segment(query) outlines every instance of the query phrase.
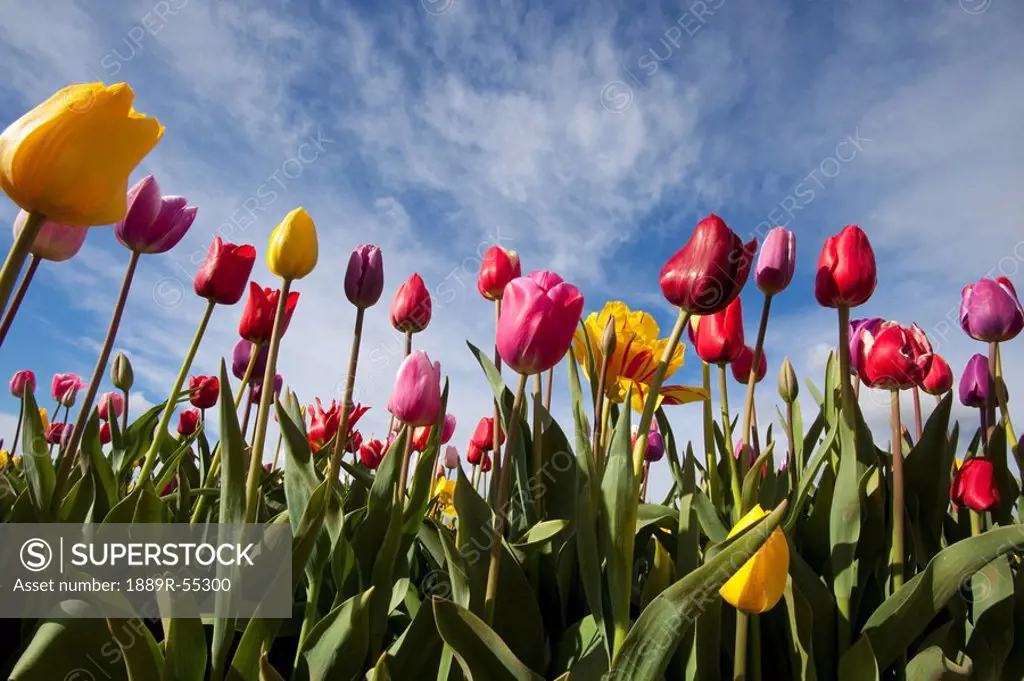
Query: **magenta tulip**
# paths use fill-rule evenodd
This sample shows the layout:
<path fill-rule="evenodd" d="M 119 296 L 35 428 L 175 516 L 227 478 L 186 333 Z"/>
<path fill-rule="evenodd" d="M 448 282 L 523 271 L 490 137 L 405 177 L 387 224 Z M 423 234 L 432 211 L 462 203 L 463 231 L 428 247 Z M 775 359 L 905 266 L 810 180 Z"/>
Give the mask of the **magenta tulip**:
<path fill-rule="evenodd" d="M 107 392 L 100 396 L 98 407 L 99 417 L 104 420 L 108 420 L 111 418 L 117 418 L 122 415 L 124 408 L 124 401 L 121 394 L 114 392 Z"/>
<path fill-rule="evenodd" d="M 964 406 L 976 408 L 984 408 L 989 395 L 989 369 L 988 358 L 984 355 L 979 353 L 972 356 L 969 360 L 964 371 L 961 376 L 958 387 L 959 399 Z"/>
<path fill-rule="evenodd" d="M 511 281 L 504 290 L 502 310 L 497 327 L 496 345 L 502 360 L 516 372 L 529 375 L 543 372 L 553 367 L 564 357 L 570 346 L 584 305 L 584 297 L 575 286 L 562 280 L 557 274 L 547 271 L 537 271 L 526 277 L 520 277 Z"/>
<path fill-rule="evenodd" d="M 1000 342 L 1014 339 L 1024 328 L 1024 311 L 1013 286 L 1006 277 L 999 277 L 995 280 L 984 278 L 963 289 L 960 310 L 960 324 L 964 331 L 974 339 L 986 342 Z"/>
<path fill-rule="evenodd" d="M 49 261 L 58 262 L 67 260 L 77 254 L 83 245 L 88 233 L 88 228 L 71 226 L 48 220 L 43 225 L 30 248 L 30 254 Z M 28 217 L 28 213 L 24 210 L 19 212 L 13 224 L 13 232 L 15 239 L 20 234 Z"/>
<path fill-rule="evenodd" d="M 777 294 L 784 290 L 790 283 L 794 274 L 795 266 L 795 235 L 783 227 L 776 227 L 768 233 L 758 258 L 755 270 L 755 283 L 762 292 L 767 295 Z"/>
<path fill-rule="evenodd" d="M 398 370 L 394 387 L 387 405 L 388 410 L 401 422 L 413 426 L 425 426 L 435 424 L 440 417 L 442 408 L 440 383 L 441 375 L 440 363 L 432 363 L 425 351 L 414 351 L 404 359 Z"/>
<path fill-rule="evenodd" d="M 51 383 L 51 394 L 54 399 L 65 406 L 71 406 L 74 404 L 78 391 L 86 385 L 78 375 L 73 373 L 59 374 L 53 376 Z"/>
<path fill-rule="evenodd" d="M 114 230 L 115 236 L 121 244 L 133 251 L 150 254 L 163 253 L 174 247 L 183 237 L 190 227 L 196 216 L 197 208 L 187 206 L 187 198 L 179 196 L 161 196 L 159 187 L 153 176 L 146 176 L 128 191 L 127 210 L 123 219 L 116 224 Z"/>

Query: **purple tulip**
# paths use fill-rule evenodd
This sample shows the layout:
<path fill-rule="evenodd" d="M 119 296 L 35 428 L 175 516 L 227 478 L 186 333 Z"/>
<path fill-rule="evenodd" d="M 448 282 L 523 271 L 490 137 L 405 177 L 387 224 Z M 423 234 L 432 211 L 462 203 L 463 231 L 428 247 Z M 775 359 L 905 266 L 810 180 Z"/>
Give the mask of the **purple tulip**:
<path fill-rule="evenodd" d="M 251 392 L 251 402 L 254 404 L 259 404 L 262 392 L 262 381 L 251 382 L 252 391 Z M 283 380 L 281 374 L 276 374 L 274 381 L 274 390 L 273 397 L 275 401 L 279 398 L 283 385 Z"/>
<path fill-rule="evenodd" d="M 795 235 L 783 227 L 775 227 L 768 233 L 759 255 L 755 270 L 755 282 L 759 289 L 766 295 L 773 295 L 781 292 L 788 286 L 792 279 L 795 268 Z"/>
<path fill-rule="evenodd" d="M 987 342 L 1000 342 L 1014 339 L 1024 328 L 1024 311 L 1013 286 L 1006 277 L 999 277 L 995 280 L 984 278 L 963 289 L 960 310 L 960 324 L 964 331 L 975 340 Z"/>
<path fill-rule="evenodd" d="M 48 220 L 43 225 L 30 248 L 31 254 L 45 260 L 56 262 L 61 262 L 69 259 L 78 253 L 84 243 L 88 233 L 88 228 L 71 226 Z M 22 209 L 18 214 L 13 224 L 13 233 L 15 238 L 20 234 L 28 217 L 28 213 Z"/>
<path fill-rule="evenodd" d="M 659 431 L 651 429 L 648 435 L 647 445 L 645 451 L 645 460 L 649 462 L 655 462 L 660 460 L 664 457 L 665 449 L 664 440 L 662 435 Z"/>
<path fill-rule="evenodd" d="M 865 332 L 873 336 L 877 335 L 885 320 L 881 318 L 865 318 L 850 321 L 849 338 L 850 364 L 851 375 L 860 375 L 863 368 L 862 356 L 863 354 L 863 335 Z"/>
<path fill-rule="evenodd" d="M 253 343 L 245 339 L 240 339 L 234 347 L 232 354 L 232 373 L 237 379 L 242 380 L 245 376 L 246 370 L 251 358 Z M 269 344 L 261 344 L 257 358 L 252 370 L 250 378 L 258 380 L 264 375 L 269 349 Z"/>
<path fill-rule="evenodd" d="M 127 210 L 124 218 L 114 226 L 115 236 L 122 245 L 136 252 L 150 254 L 163 253 L 174 247 L 183 237 L 190 227 L 196 216 L 197 208 L 187 206 L 187 198 L 179 196 L 161 196 L 159 187 L 153 176 L 147 176 L 129 190 L 127 198 Z"/>
<path fill-rule="evenodd" d="M 358 246 L 352 251 L 345 276 L 345 292 L 348 299 L 355 307 L 364 308 L 372 306 L 378 301 L 382 293 L 384 282 L 383 262 L 380 249 L 374 245 L 363 244 Z"/>
<path fill-rule="evenodd" d="M 989 395 L 989 366 L 987 357 L 982 354 L 975 354 L 969 360 L 959 382 L 959 397 L 962 404 L 969 407 L 984 408 Z"/>

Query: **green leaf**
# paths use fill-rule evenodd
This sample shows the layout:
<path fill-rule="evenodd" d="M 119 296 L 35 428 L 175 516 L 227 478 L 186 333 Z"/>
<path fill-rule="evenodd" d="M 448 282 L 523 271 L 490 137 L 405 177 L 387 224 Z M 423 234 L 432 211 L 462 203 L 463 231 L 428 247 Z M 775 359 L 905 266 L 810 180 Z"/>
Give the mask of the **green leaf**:
<path fill-rule="evenodd" d="M 98 618 L 95 609 L 84 601 L 68 600 L 59 603 L 50 616 L 42 620 L 9 675 L 10 681 L 60 681 L 64 679 L 88 678 L 83 671 L 105 681 L 127 681 L 128 677 L 122 654 L 112 637 L 104 619 Z"/>
<path fill-rule="evenodd" d="M 641 609 L 645 608 L 650 602 L 672 584 L 675 571 L 674 563 L 670 555 L 660 542 L 657 537 L 650 537 L 653 545 L 653 560 L 642 590 L 641 601 Z"/>
<path fill-rule="evenodd" d="M 409 626 L 387 651 L 387 662 L 388 670 L 394 679 L 427 678 L 425 671 L 438 668 L 443 643 L 437 631 L 432 607 L 419 607 Z"/>
<path fill-rule="evenodd" d="M 270 663 L 267 653 L 263 652 L 260 658 L 259 675 L 259 681 L 284 681 L 284 679 Z"/>
<path fill-rule="evenodd" d="M 38 522 L 47 522 L 50 518 L 50 507 L 55 484 L 56 473 L 50 458 L 49 449 L 42 426 L 39 409 L 30 386 L 26 385 L 22 402 L 22 439 L 21 444 L 23 455 L 22 464 L 27 484 L 28 496 Z"/>
<path fill-rule="evenodd" d="M 744 513 L 753 507 L 757 502 L 759 489 L 762 477 L 762 470 L 771 457 L 774 447 L 774 441 L 771 441 L 744 476 L 741 495 Z"/>
<path fill-rule="evenodd" d="M 700 568 L 692 572 L 664 591 L 647 606 L 629 632 L 610 671 L 610 678 L 638 681 L 658 681 L 664 673 L 668 663 L 682 636 L 701 612 L 712 602 L 718 602 L 720 587 L 755 554 L 779 524 L 786 509 L 785 501 L 767 516 L 733 538 Z"/>
<path fill-rule="evenodd" d="M 822 464 L 834 445 L 839 428 L 832 428 L 811 459 L 804 468 L 799 482 L 795 501 L 784 525 L 785 530 L 789 535 L 800 517 L 813 489 L 820 468 Z M 821 491 L 820 485 L 817 491 Z"/>
<path fill-rule="evenodd" d="M 501 638 L 482 620 L 466 609 L 450 601 L 433 599 L 434 615 L 441 638 L 451 647 L 458 662 L 467 678 L 491 681 L 544 681 L 542 677 L 533 672 L 516 657 Z"/>
<path fill-rule="evenodd" d="M 202 620 L 196 617 L 172 617 L 162 619 L 165 633 L 164 648 L 165 655 L 162 681 L 202 681 L 205 677 L 207 665 L 207 646 L 206 635 Z"/>
<path fill-rule="evenodd" d="M 965 681 L 974 678 L 972 674 L 973 668 L 969 658 L 964 665 L 959 665 L 949 660 L 945 657 L 941 648 L 937 646 L 932 646 L 919 652 L 908 665 L 906 671 L 906 681 Z M 976 678 L 983 679 L 996 677 L 980 676 Z"/>
<path fill-rule="evenodd" d="M 549 520 L 538 523 L 529 529 L 526 535 L 511 545 L 513 549 L 524 554 L 533 554 L 541 551 L 563 535 L 569 527 L 569 522 L 565 520 Z"/>
<path fill-rule="evenodd" d="M 787 634 L 789 643 L 790 662 L 795 672 L 795 677 L 801 681 L 817 681 L 818 676 L 813 655 L 813 633 L 815 625 L 812 608 L 806 599 L 795 586 L 791 577 L 787 582 L 784 598 L 788 624 Z"/>
<path fill-rule="evenodd" d="M 81 452 L 84 475 L 91 479 L 95 493 L 94 501 L 90 511 L 89 517 L 92 522 L 101 522 L 106 515 L 117 503 L 118 495 L 114 474 L 107 459 L 103 456 L 102 447 L 99 436 L 98 412 L 94 412 L 86 424 L 81 444 Z M 114 423 L 118 420 L 114 418 L 110 423 Z"/>
<path fill-rule="evenodd" d="M 833 428 L 838 429 L 840 445 L 839 466 L 832 495 L 829 522 L 829 542 L 833 582 L 833 591 L 840 610 L 840 617 L 847 617 L 852 620 L 856 615 L 852 610 L 852 603 L 859 580 L 859 562 L 856 554 L 861 532 L 862 514 L 860 481 L 863 474 L 857 455 L 857 435 L 845 415 L 840 415 L 835 421 Z"/>
<path fill-rule="evenodd" d="M 1001 556 L 970 576 L 970 592 L 973 628 L 970 634 L 965 653 L 974 662 L 976 679 L 1004 679 L 1003 668 L 1014 642 L 1015 632 L 1013 619 L 1014 601 L 1014 589 L 1013 576 L 1006 558 Z"/>
<path fill-rule="evenodd" d="M 317 681 L 321 679 L 353 679 L 363 672 L 369 641 L 369 611 L 375 588 L 371 586 L 367 591 L 351 598 L 332 610 L 309 631 L 295 671 L 296 678 L 300 680 Z"/>
<path fill-rule="evenodd" d="M 129 681 L 151 681 L 162 679 L 164 664 L 163 656 L 152 634 L 138 618 L 128 619 L 111 619 L 106 620 L 108 629 L 121 652 L 127 669 Z"/>

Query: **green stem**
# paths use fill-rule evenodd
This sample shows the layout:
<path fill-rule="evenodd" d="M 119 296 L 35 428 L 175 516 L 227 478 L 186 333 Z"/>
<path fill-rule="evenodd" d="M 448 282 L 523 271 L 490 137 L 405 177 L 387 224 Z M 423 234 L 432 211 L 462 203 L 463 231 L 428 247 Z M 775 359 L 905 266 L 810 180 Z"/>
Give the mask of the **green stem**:
<path fill-rule="evenodd" d="M 787 402 L 786 409 L 786 432 L 789 449 L 789 475 L 790 479 L 791 493 L 795 495 L 799 486 L 799 480 L 802 473 L 802 461 L 797 461 L 797 455 L 795 447 L 795 437 L 793 420 L 794 418 L 793 402 Z"/>
<path fill-rule="evenodd" d="M 21 231 L 16 237 L 0 271 L 0 310 L 6 310 L 13 289 L 21 270 L 35 240 L 46 221 L 46 217 L 39 212 L 30 212 Z"/>
<path fill-rule="evenodd" d="M 489 484 L 485 490 L 485 498 L 493 502 L 498 494 L 494 488 L 496 481 L 500 480 L 501 462 L 500 458 L 502 423 L 500 408 L 496 398 L 493 404 L 492 470 Z M 500 320 L 502 302 L 499 298 L 495 300 L 494 314 L 495 330 Z M 494 353 L 494 363 L 499 376 L 502 374 L 502 359 L 495 344 Z"/>
<path fill-rule="evenodd" d="M 741 433 L 741 441 L 744 445 L 749 443 L 754 409 L 754 396 L 760 360 L 763 350 L 772 299 L 773 295 L 765 295 L 752 361 L 751 368 L 748 378 L 744 407 L 743 429 Z"/>
<path fill-rule="evenodd" d="M 318 620 L 317 604 L 323 575 L 323 569 L 317 571 L 317 574 L 309 579 L 307 586 L 307 600 L 304 607 L 304 612 L 293 666 L 297 668 L 301 660 L 301 656 L 304 650 L 306 641 L 309 633 Z"/>
<path fill-rule="evenodd" d="M 272 463 L 271 470 L 272 471 L 276 470 L 278 461 L 282 446 L 283 438 L 283 431 L 279 431 L 279 435 L 276 446 L 274 458 Z"/>
<path fill-rule="evenodd" d="M 340 474 L 341 462 L 347 442 L 347 438 L 350 416 L 353 406 L 353 396 L 364 317 L 364 308 L 357 307 L 346 382 L 339 428 L 336 435 L 330 462 L 328 477 L 340 493 Z"/>
<path fill-rule="evenodd" d="M 752 681 L 762 681 L 761 639 L 761 622 L 759 616 L 755 614 L 749 616 L 750 624 L 750 665 Z"/>
<path fill-rule="evenodd" d="M 551 401 L 552 397 L 553 386 L 554 368 L 553 368 L 548 371 L 546 383 L 544 402 L 545 410 L 550 412 Z"/>
<path fill-rule="evenodd" d="M 258 506 L 260 474 L 262 467 L 262 458 L 269 418 L 270 403 L 274 398 L 274 382 L 277 358 L 284 329 L 284 313 L 291 284 L 291 279 L 284 279 L 280 293 L 272 331 L 257 417 L 256 430 L 250 455 L 247 483 L 246 509 L 245 520 L 246 524 L 255 522 Z"/>
<path fill-rule="evenodd" d="M 543 509 L 543 499 L 540 493 L 542 483 L 540 479 L 543 462 L 542 430 L 543 426 L 541 415 L 542 401 L 542 374 L 534 374 L 533 398 L 532 453 L 531 488 L 536 522 L 540 522 L 544 518 Z"/>
<path fill-rule="evenodd" d="M 15 317 L 22 303 L 37 270 L 41 260 L 40 256 L 35 255 L 31 258 L 29 266 L 18 287 L 13 300 L 0 321 L 0 347 L 4 342 Z"/>
<path fill-rule="evenodd" d="M 899 389 L 891 390 L 892 453 L 892 541 L 891 562 L 892 590 L 894 594 L 904 585 L 904 482 L 902 440 L 902 432 Z"/>
<path fill-rule="evenodd" d="M 122 390 L 123 404 L 123 410 L 121 422 L 121 431 L 122 435 L 127 432 L 129 416 L 129 391 L 126 389 Z"/>
<path fill-rule="evenodd" d="M 404 426 L 407 434 L 401 467 L 400 476 L 397 489 L 397 503 L 404 505 L 405 493 L 407 486 L 407 480 L 409 471 L 412 452 L 414 442 L 415 428 L 408 424 Z"/>
<path fill-rule="evenodd" d="M 157 426 L 152 444 L 147 452 L 142 469 L 139 476 L 139 484 L 149 479 L 157 462 L 158 455 L 168 434 L 168 425 L 176 407 L 177 399 L 198 349 L 216 303 L 211 300 L 207 305 L 197 330 L 168 397 L 160 420 Z"/>
<path fill-rule="evenodd" d="M 605 411 L 609 401 L 605 395 L 608 358 L 603 356 L 599 368 L 598 385 L 594 410 L 593 439 L 592 454 L 597 472 L 602 470 L 602 431 L 605 418 Z"/>
<path fill-rule="evenodd" d="M 521 374 L 518 381 L 508 426 L 500 477 L 497 483 L 497 492 L 492 529 L 489 563 L 484 602 L 485 622 L 489 625 L 493 622 L 499 577 L 502 540 L 510 490 L 511 470 L 510 452 L 514 451 L 519 433 L 519 415 L 523 402 L 527 379 L 527 375 Z M 495 459 L 503 455 L 499 450 L 494 450 Z"/>
<path fill-rule="evenodd" d="M 702 362 L 702 384 L 705 392 L 709 397 L 703 401 L 702 407 L 703 417 L 703 430 L 706 465 L 709 481 L 709 493 L 713 503 L 717 507 L 721 500 L 721 487 L 718 471 L 713 428 L 713 407 L 710 399 L 711 391 L 711 372 L 709 363 Z"/>
<path fill-rule="evenodd" d="M 84 396 L 79 414 L 76 420 L 68 446 L 61 452 L 50 509 L 56 512 L 62 503 L 64 489 L 68 481 L 75 455 L 79 446 L 97 394 L 103 378 L 121 320 L 140 254 L 133 251 L 126 269 L 120 290 L 108 328 L 106 336 Z"/>
<path fill-rule="evenodd" d="M 734 656 L 733 681 L 745 681 L 747 677 L 746 672 L 747 651 L 749 622 L 748 615 L 740 610 L 736 610 L 736 633 L 734 646 Z"/>
<path fill-rule="evenodd" d="M 921 441 L 923 432 L 922 412 L 920 398 L 920 390 L 918 386 L 914 386 L 912 390 L 912 394 L 914 413 L 915 437 L 914 443 L 917 443 Z"/>
<path fill-rule="evenodd" d="M 998 403 L 1003 418 L 1007 441 L 1018 466 L 1022 481 L 1024 481 L 1024 453 L 1019 451 L 1018 442 L 1007 405 L 1004 387 L 1000 347 L 998 343 L 991 343 L 990 348 L 990 365 Z"/>
<path fill-rule="evenodd" d="M 733 500 L 732 514 L 732 525 L 736 524 L 742 516 L 742 498 L 739 467 L 738 468 L 732 440 L 731 422 L 728 398 L 728 385 L 726 364 L 719 364 L 719 369 L 722 429 L 726 453 L 726 457 L 730 473 L 730 487 Z M 744 453 L 740 452 L 741 458 Z"/>
<path fill-rule="evenodd" d="M 849 345 L 849 326 L 850 312 L 849 307 L 843 306 L 837 308 L 839 322 L 839 378 L 841 390 L 841 410 L 847 425 L 854 434 L 856 440 L 856 422 L 854 412 L 854 405 L 855 401 L 851 385 Z"/>

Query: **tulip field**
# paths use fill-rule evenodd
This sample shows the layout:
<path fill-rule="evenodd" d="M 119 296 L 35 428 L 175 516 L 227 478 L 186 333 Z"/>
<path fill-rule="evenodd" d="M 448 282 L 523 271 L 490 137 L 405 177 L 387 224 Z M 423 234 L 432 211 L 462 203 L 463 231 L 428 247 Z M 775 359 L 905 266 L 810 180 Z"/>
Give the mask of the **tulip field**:
<path fill-rule="evenodd" d="M 867 232 L 850 224 L 821 244 L 801 244 L 802 257 L 818 257 L 813 296 L 836 330 L 824 375 L 798 376 L 787 358 L 769 373 L 764 348 L 775 297 L 813 295 L 791 284 L 797 257 L 796 236 L 781 226 L 746 242 L 716 214 L 686 227 L 656 282 L 678 314 L 670 330 L 622 302 L 592 300 L 554 271 L 523 268 L 518 253 L 495 246 L 485 253 L 478 274 L 479 305 L 495 318 L 493 346 L 465 348 L 494 397 L 481 415 L 448 413 L 448 394 L 460 389 L 414 340 L 431 332 L 431 296 L 421 276 L 410 272 L 390 303 L 390 323 L 406 342 L 387 404 L 356 404 L 363 322 L 382 301 L 385 255 L 375 245 L 354 245 L 341 282 L 354 319 L 343 400 L 327 404 L 282 381 L 276 367 L 303 284 L 320 259 L 315 221 L 302 207 L 286 214 L 265 245 L 231 244 L 216 236 L 194 281 L 194 294 L 208 302 L 174 382 L 152 410 L 128 413 L 137 367 L 114 349 L 135 264 L 175 248 L 197 214 L 183 197 L 164 196 L 152 175 L 129 187 L 129 176 L 164 133 L 156 119 L 133 111 L 130 87 L 95 83 L 66 87 L 0 133 L 0 188 L 21 210 L 0 276 L 0 345 L 17 315 L 37 263 L 72 258 L 90 226 L 109 225 L 132 256 L 93 375 L 56 374 L 48 384 L 26 367 L 9 380 L 21 408 L 16 431 L 0 433 L 0 522 L 9 524 L 287 527 L 290 533 L 291 616 L 178 616 L 165 609 L 135 618 L 106 616 L 89 594 L 70 595 L 47 612 L 4 621 L 0 673 L 18 681 L 104 678 L 135 681 L 416 680 L 829 681 L 1024 680 L 1024 543 L 1021 447 L 1008 412 L 999 348 L 1024 331 L 1024 310 L 1008 279 L 964 281 L 959 323 L 979 353 L 955 373 L 917 325 L 855 315 L 876 290 L 876 263 Z M 239 318 L 237 344 L 216 375 L 197 375 L 191 367 L 214 309 Z M 862 388 L 889 394 L 891 430 L 869 429 L 860 407 Z M 391 416 L 386 438 L 363 437 L 359 421 L 371 406 Z M 665 461 L 672 479 L 667 496 L 648 488 L 651 463 Z M 552 384 L 568 388 L 568 421 L 552 418 Z M 672 430 L 673 409 L 702 415 L 701 429 Z M 249 279 L 257 256 L 277 279 L 268 287 Z M 452 441 L 456 419 L 476 425 L 465 448 Z M 673 380 L 685 358 L 702 378 L 696 386 Z M 759 327 L 743 329 L 743 304 L 762 309 Z M 955 399 L 978 416 L 969 423 L 950 418 Z M 776 406 L 777 420 L 758 424 L 759 406 Z M 913 422 L 903 423 L 900 403 L 915 405 Z"/>

